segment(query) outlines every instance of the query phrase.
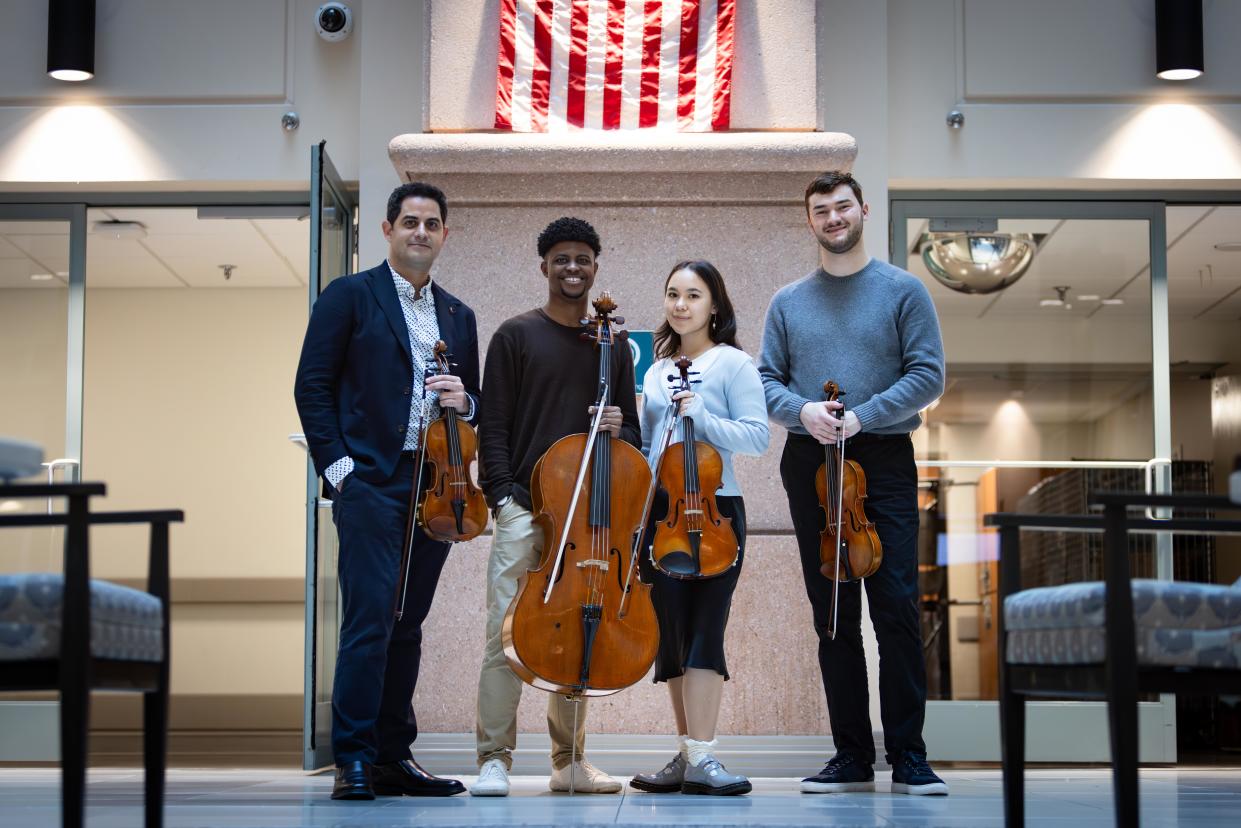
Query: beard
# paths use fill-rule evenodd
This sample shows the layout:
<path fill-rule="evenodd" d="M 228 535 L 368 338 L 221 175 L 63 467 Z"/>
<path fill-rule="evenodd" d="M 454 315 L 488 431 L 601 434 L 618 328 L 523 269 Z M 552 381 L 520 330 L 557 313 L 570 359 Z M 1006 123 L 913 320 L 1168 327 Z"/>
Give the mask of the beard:
<path fill-rule="evenodd" d="M 850 226 L 847 234 L 844 239 L 836 242 L 828 241 L 821 237 L 818 239 L 820 244 L 824 249 L 833 254 L 843 254 L 853 249 L 858 243 L 862 236 L 863 228 L 860 223 Z"/>

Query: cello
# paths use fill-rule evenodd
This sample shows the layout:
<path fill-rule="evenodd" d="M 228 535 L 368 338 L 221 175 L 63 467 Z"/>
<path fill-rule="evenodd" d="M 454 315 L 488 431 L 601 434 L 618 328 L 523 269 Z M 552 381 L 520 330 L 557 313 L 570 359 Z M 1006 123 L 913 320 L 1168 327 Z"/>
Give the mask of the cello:
<path fill-rule="evenodd" d="M 477 452 L 476 430 L 460 419 L 455 408 L 443 406 L 440 417 L 425 425 L 420 414 L 419 426 L 422 437 L 407 520 L 395 600 L 394 617 L 399 621 L 403 616 L 416 524 L 421 523 L 427 537 L 443 542 L 463 542 L 478 536 L 486 527 L 488 511 L 484 497 L 471 479 L 468 468 Z M 434 345 L 433 368 L 428 366 L 426 373 L 451 374 L 446 343 L 441 340 Z M 423 490 L 425 471 L 428 465 L 432 468 L 432 485 Z M 425 404 L 425 384 L 422 398 Z"/>
<path fill-rule="evenodd" d="M 866 476 L 859 463 L 845 457 L 845 440 L 842 432 L 836 443 L 824 445 L 825 461 L 816 473 L 815 486 L 820 504 L 826 514 L 826 524 L 820 535 L 820 573 L 833 582 L 831 612 L 828 628 L 829 638 L 834 640 L 837 626 L 839 584 L 867 578 L 877 572 L 882 562 L 882 546 L 873 522 L 869 521 L 863 508 L 866 496 Z M 835 381 L 827 381 L 823 387 L 829 401 L 837 401 L 844 393 Z"/>
<path fill-rule="evenodd" d="M 718 576 L 737 564 L 739 554 L 739 545 L 730 520 L 719 513 L 714 494 L 722 484 L 723 464 L 719 452 L 708 443 L 695 440 L 693 418 L 681 416 L 682 434 L 681 451 L 664 452 L 658 462 L 658 482 L 669 495 L 668 513 L 656 526 L 651 548 L 651 559 L 654 566 L 671 577 L 679 579 L 700 579 Z M 684 354 L 675 362 L 680 378 L 679 391 L 690 391 L 689 368 L 693 363 Z"/>
<path fill-rule="evenodd" d="M 544 545 L 539 566 L 524 573 L 503 622 L 502 643 L 509 666 L 520 679 L 538 688 L 576 698 L 612 694 L 642 679 L 655 659 L 658 643 L 658 627 L 647 583 L 624 583 L 632 555 L 628 544 L 639 524 L 642 501 L 652 473 L 640 450 L 623 441 L 613 441 L 609 432 L 600 430 L 599 423 L 612 389 L 612 347 L 624 335 L 613 333 L 615 303 L 606 292 L 593 303 L 597 315 L 581 321 L 600 350 L 597 401 L 589 433 L 568 435 L 555 442 L 536 463 L 531 478 L 531 497 L 536 524 L 542 529 Z M 620 615 L 621 598 L 628 598 L 627 611 Z"/>

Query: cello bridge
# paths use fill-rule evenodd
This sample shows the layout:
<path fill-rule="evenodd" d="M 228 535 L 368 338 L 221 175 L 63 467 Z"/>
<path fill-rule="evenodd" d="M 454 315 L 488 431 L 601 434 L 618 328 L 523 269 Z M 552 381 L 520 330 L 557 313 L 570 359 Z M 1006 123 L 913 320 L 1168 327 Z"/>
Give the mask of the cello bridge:
<path fill-rule="evenodd" d="M 577 562 L 576 566 L 580 568 L 596 567 L 605 572 L 609 570 L 609 565 L 606 560 L 598 559 L 591 559 Z"/>

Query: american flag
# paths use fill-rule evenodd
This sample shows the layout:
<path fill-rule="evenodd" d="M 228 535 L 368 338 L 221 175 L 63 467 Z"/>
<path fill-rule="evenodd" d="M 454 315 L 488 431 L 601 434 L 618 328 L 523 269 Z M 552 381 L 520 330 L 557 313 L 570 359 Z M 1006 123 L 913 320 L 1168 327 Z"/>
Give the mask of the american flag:
<path fill-rule="evenodd" d="M 687 131 L 728 130 L 736 0 L 500 0 L 498 67 L 495 128 L 521 132 L 553 132 L 577 129 L 601 130 L 652 128 Z"/>

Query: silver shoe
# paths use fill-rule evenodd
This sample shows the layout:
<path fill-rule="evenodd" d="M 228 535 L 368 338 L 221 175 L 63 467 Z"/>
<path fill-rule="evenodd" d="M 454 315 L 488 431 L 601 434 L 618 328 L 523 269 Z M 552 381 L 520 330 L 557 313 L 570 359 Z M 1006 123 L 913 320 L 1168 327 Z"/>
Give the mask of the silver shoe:
<path fill-rule="evenodd" d="M 630 780 L 629 785 L 636 789 L 653 793 L 668 793 L 681 791 L 687 762 L 679 751 L 672 760 L 667 763 L 665 767 L 656 773 L 646 774 L 637 774 Z"/>
<path fill-rule="evenodd" d="M 753 789 L 750 782 L 745 776 L 729 773 L 717 759 L 710 757 L 697 766 L 686 765 L 681 791 L 685 794 L 719 795 L 721 796 L 747 794 Z"/>

